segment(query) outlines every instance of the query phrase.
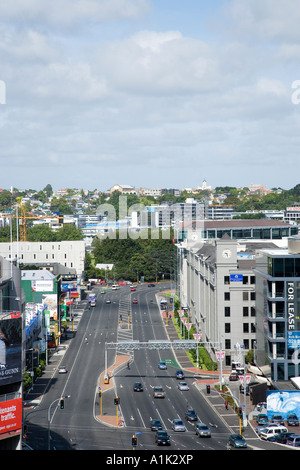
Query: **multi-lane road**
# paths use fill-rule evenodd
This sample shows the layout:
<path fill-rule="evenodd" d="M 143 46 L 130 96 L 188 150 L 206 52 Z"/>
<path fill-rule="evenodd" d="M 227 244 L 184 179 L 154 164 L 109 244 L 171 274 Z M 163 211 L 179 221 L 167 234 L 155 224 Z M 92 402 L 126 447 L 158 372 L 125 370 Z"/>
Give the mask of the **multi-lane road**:
<path fill-rule="evenodd" d="M 165 326 L 158 306 L 155 299 L 160 287 L 150 287 L 141 284 L 134 293 L 128 286 L 122 286 L 119 290 L 107 292 L 103 295 L 96 289 L 97 299 L 96 307 L 84 310 L 74 336 L 63 356 L 53 356 L 42 379 L 46 383 L 39 406 L 25 409 L 25 419 L 28 429 L 28 443 L 35 449 L 109 450 L 132 450 L 131 438 L 134 434 L 138 439 L 137 450 L 157 450 L 154 432 L 150 430 L 150 418 L 159 418 L 171 437 L 171 450 L 182 451 L 208 449 L 225 450 L 230 431 L 224 422 L 207 403 L 205 399 L 199 392 L 192 373 L 186 373 L 185 380 L 189 386 L 189 391 L 180 391 L 175 374 L 177 366 L 176 359 L 171 349 L 162 350 L 138 349 L 133 352 L 130 370 L 125 366 L 118 371 L 114 378 L 115 393 L 120 399 L 119 410 L 125 425 L 121 427 L 110 427 L 100 422 L 96 415 L 99 406 L 98 387 L 100 374 L 105 369 L 105 349 L 108 355 L 107 359 L 108 365 L 114 362 L 116 351 L 106 348 L 107 344 L 131 339 L 146 342 L 150 340 L 167 340 Z M 210 426 L 212 438 L 196 437 L 194 424 L 184 420 L 187 407 L 192 407 L 198 415 L 199 419 Z M 181 418 L 186 426 L 186 432 L 174 432 L 171 421 L 176 418 Z M 153 398 L 153 388 L 160 384 L 167 393 L 164 399 Z M 144 392 L 133 392 L 133 384 L 138 380 L 143 383 Z M 167 370 L 160 370 L 157 365 L 163 358 L 168 364 Z M 67 367 L 68 373 L 58 374 L 58 367 L 62 364 Z M 66 396 L 64 409 L 60 409 L 59 400 L 61 396 Z M 108 297 L 112 303 L 105 303 Z M 133 298 L 137 299 L 137 303 L 133 303 Z"/>

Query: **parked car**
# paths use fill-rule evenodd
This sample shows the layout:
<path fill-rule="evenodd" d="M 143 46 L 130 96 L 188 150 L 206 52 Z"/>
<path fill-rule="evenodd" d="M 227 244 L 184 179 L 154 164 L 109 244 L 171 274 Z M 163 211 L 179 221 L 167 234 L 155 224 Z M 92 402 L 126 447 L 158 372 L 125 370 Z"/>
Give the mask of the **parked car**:
<path fill-rule="evenodd" d="M 242 435 L 238 434 L 231 434 L 229 438 L 229 445 L 231 445 L 236 448 L 247 448 L 247 444 L 245 439 L 244 439 Z"/>
<path fill-rule="evenodd" d="M 143 387 L 141 383 L 142 382 L 135 382 L 134 387 L 133 385 L 133 390 L 137 392 L 139 392 L 143 391 Z"/>
<path fill-rule="evenodd" d="M 257 418 L 257 422 L 258 426 L 264 426 L 268 424 L 269 424 L 269 422 L 268 418 L 266 414 L 259 414 Z"/>
<path fill-rule="evenodd" d="M 300 447 L 300 436 L 295 434 L 288 437 L 286 444 L 289 445 L 296 447 Z"/>
<path fill-rule="evenodd" d="M 275 436 L 274 441 L 279 443 L 286 444 L 289 437 L 290 437 L 296 433 L 288 432 L 282 432 L 284 433 L 280 433 Z"/>
<path fill-rule="evenodd" d="M 158 365 L 158 368 L 162 370 L 168 369 L 167 368 L 167 366 L 165 361 L 160 361 Z"/>
<path fill-rule="evenodd" d="M 58 372 L 60 374 L 68 373 L 67 372 L 67 368 L 64 366 L 60 366 Z"/>
<path fill-rule="evenodd" d="M 290 413 L 287 417 L 287 425 L 294 426 L 299 426 L 299 421 L 297 415 L 294 413 Z"/>
<path fill-rule="evenodd" d="M 185 412 L 185 419 L 189 421 L 197 421 L 198 419 L 197 415 L 194 409 L 190 408 Z"/>
<path fill-rule="evenodd" d="M 284 420 L 282 416 L 283 415 L 278 414 L 274 414 L 271 419 L 270 421 L 273 423 L 279 424 L 280 425 L 284 425 Z"/>
<path fill-rule="evenodd" d="M 263 431 L 264 432 L 269 429 L 273 427 L 277 427 L 278 426 L 274 423 L 270 423 L 265 426 L 258 426 L 256 429 L 256 433 L 257 433 L 259 437 Z"/>
<path fill-rule="evenodd" d="M 167 432 L 168 431 L 162 430 L 158 430 L 157 432 L 156 430 L 155 441 L 157 444 L 158 445 L 170 445 L 170 438 Z"/>
<path fill-rule="evenodd" d="M 181 380 L 178 384 L 178 386 L 179 390 L 184 391 L 190 390 L 189 389 L 189 387 L 187 383 L 182 381 Z"/>
<path fill-rule="evenodd" d="M 241 394 L 244 394 L 244 386 L 242 383 L 239 387 L 239 390 Z M 249 396 L 250 394 L 250 389 L 249 385 L 246 385 L 246 395 Z"/>
<path fill-rule="evenodd" d="M 265 440 L 272 440 L 277 434 L 285 432 L 288 432 L 288 430 L 285 426 L 281 426 L 277 425 L 279 426 L 273 426 L 265 428 L 261 433 L 260 431 L 260 437 Z"/>
<path fill-rule="evenodd" d="M 195 433 L 200 437 L 211 437 L 211 432 L 209 428 L 206 424 L 202 423 L 197 423 L 195 426 Z"/>
<path fill-rule="evenodd" d="M 179 370 L 176 371 L 176 378 L 179 379 L 184 379 L 184 375 L 183 371 L 179 369 Z"/>
<path fill-rule="evenodd" d="M 156 419 L 152 419 L 150 422 L 150 427 L 151 431 L 163 430 L 162 429 L 162 425 L 160 421 L 161 420 Z"/>
<path fill-rule="evenodd" d="M 161 386 L 155 386 L 153 392 L 153 397 L 156 398 L 165 398 L 165 392 Z"/>
<path fill-rule="evenodd" d="M 186 428 L 182 420 L 180 419 L 173 419 L 172 424 L 172 429 L 175 431 L 183 432 L 186 431 Z"/>

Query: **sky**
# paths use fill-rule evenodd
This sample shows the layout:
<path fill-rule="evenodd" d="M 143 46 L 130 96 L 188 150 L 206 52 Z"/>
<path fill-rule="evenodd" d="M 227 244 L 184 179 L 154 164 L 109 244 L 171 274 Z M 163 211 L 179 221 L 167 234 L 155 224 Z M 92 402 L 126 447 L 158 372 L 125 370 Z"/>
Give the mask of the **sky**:
<path fill-rule="evenodd" d="M 290 189 L 300 183 L 300 11 L 298 0 L 145 0 L 0 0 L 0 189 L 42 189 L 49 183 L 53 189 L 74 188 L 105 191 L 116 184 L 148 188 L 197 188 L 205 182 L 213 188 L 220 186 L 248 187 L 252 184 L 263 184 L 268 188 Z"/>

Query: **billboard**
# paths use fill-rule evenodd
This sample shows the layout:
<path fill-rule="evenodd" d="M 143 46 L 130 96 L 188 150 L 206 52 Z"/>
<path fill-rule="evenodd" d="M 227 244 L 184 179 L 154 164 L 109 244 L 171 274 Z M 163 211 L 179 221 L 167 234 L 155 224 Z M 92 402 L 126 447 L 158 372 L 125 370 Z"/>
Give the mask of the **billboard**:
<path fill-rule="evenodd" d="M 299 349 L 300 343 L 300 322 L 298 310 L 298 305 L 300 298 L 300 287 L 298 282 L 292 282 L 287 282 L 286 290 L 287 289 L 286 295 L 287 299 L 287 347 L 290 349 Z"/>
<path fill-rule="evenodd" d="M 0 435 L 5 433 L 19 430 L 21 433 L 22 427 L 22 398 L 19 398 L 0 402 Z"/>
<path fill-rule="evenodd" d="M 22 381 L 22 318 L 20 314 L 12 314 L 11 317 L 0 318 L 0 386 Z"/>
<path fill-rule="evenodd" d="M 271 419 L 274 414 L 280 414 L 285 420 L 289 413 L 295 413 L 299 419 L 300 417 L 300 390 L 280 391 L 271 390 L 267 392 L 267 413 L 268 419 Z"/>

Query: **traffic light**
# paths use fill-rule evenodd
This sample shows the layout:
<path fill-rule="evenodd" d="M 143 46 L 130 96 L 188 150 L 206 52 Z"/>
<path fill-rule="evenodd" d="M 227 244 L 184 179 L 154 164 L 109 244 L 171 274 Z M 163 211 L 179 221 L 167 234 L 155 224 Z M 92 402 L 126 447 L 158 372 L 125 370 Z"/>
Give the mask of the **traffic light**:
<path fill-rule="evenodd" d="M 64 409 L 64 399 L 61 399 L 60 402 L 60 408 L 63 409 Z"/>
<path fill-rule="evenodd" d="M 206 385 L 206 390 L 207 394 L 210 394 L 210 385 Z"/>
<path fill-rule="evenodd" d="M 243 411 L 242 407 L 239 407 L 238 413 L 240 418 L 243 416 Z"/>
<path fill-rule="evenodd" d="M 137 446 L 137 439 L 134 435 L 132 438 L 132 446 Z"/>
<path fill-rule="evenodd" d="M 114 400 L 114 404 L 117 405 L 119 404 L 119 397 L 115 397 Z"/>

